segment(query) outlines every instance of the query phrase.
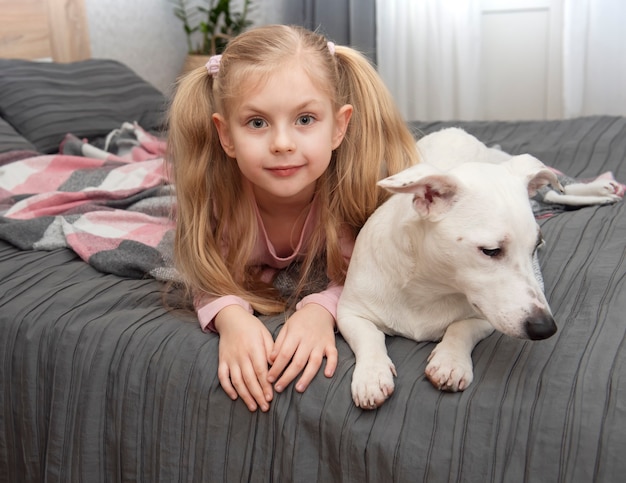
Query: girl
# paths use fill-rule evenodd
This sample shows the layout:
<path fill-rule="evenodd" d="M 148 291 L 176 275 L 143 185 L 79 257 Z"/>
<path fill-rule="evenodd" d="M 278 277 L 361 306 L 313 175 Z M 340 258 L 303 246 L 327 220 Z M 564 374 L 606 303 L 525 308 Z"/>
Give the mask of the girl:
<path fill-rule="evenodd" d="M 279 393 L 301 373 L 295 390 L 304 391 L 326 358 L 325 375 L 331 378 L 338 362 L 335 341 L 335 312 L 355 237 L 367 218 L 387 197 L 375 182 L 418 161 L 415 142 L 376 71 L 362 55 L 348 47 L 335 46 L 319 34 L 297 27 L 277 25 L 255 28 L 231 40 L 222 56 L 213 56 L 205 67 L 196 69 L 180 81 L 170 109 L 168 148 L 177 192 L 175 258 L 203 329 L 217 331 L 220 336 L 218 377 L 225 392 L 233 399 L 241 397 L 250 410 L 268 411 L 274 388 Z M 275 340 L 256 314 L 277 314 L 290 308 L 274 284 L 276 275 L 297 268 L 296 298 L 301 298 Z M 314 274 L 321 263 L 324 285 L 318 290 L 307 288 L 308 281 L 321 282 Z"/>

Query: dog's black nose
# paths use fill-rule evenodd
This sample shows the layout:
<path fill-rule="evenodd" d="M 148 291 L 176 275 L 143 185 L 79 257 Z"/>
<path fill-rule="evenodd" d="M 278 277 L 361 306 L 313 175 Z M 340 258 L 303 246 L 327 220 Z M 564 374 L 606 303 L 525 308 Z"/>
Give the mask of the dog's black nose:
<path fill-rule="evenodd" d="M 549 338 L 557 331 L 557 327 L 553 318 L 549 313 L 536 309 L 533 313 L 525 322 L 526 330 L 528 337 L 532 340 L 540 340 Z"/>

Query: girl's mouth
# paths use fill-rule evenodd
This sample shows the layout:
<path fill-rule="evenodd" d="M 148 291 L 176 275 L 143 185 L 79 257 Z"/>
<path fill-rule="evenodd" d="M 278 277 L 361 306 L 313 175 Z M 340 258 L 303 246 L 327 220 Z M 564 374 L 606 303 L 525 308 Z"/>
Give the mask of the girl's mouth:
<path fill-rule="evenodd" d="M 301 166 L 285 166 L 287 167 L 283 167 L 269 168 L 269 171 L 274 175 L 278 177 L 288 177 L 294 174 L 299 170 L 301 169 Z"/>

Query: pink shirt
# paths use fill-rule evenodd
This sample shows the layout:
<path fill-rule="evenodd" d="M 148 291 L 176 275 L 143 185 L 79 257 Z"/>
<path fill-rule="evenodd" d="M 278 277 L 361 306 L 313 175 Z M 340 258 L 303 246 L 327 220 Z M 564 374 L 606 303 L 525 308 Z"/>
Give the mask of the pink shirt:
<path fill-rule="evenodd" d="M 313 224 L 316 218 L 318 204 L 315 200 L 305 221 L 298 243 L 292 254 L 286 257 L 278 256 L 268 236 L 258 209 L 256 210 L 258 229 L 260 234 L 250 260 L 249 264 L 263 267 L 261 278 L 269 283 L 278 271 L 287 267 L 293 262 L 303 258 L 309 243 L 314 228 Z M 231 305 L 238 305 L 253 313 L 251 304 L 240 297 L 233 295 L 214 297 L 207 295 L 196 299 L 195 306 L 199 321 L 203 330 L 215 331 L 213 322 L 217 313 L 225 307 Z M 332 283 L 324 291 L 307 295 L 295 306 L 297 311 L 305 305 L 311 303 L 316 303 L 322 306 L 336 318 L 337 303 L 343 287 Z M 348 237 L 342 237 L 342 251 L 345 257 L 349 260 L 355 242 Z"/>

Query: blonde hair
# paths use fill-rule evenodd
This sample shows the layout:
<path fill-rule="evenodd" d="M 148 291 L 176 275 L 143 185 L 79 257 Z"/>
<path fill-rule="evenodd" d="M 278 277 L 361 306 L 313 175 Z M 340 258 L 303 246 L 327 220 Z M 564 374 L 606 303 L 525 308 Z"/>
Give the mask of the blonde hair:
<path fill-rule="evenodd" d="M 340 236 L 346 232 L 354 238 L 369 216 L 389 195 L 375 184 L 381 178 L 399 171 L 419 161 L 414 140 L 379 75 L 364 56 L 352 48 L 337 45 L 332 53 L 324 36 L 299 27 L 276 25 L 252 29 L 232 39 L 224 51 L 217 76 L 211 76 L 203 66 L 180 79 L 169 110 L 168 160 L 172 163 L 177 202 L 176 211 L 175 260 L 191 294 L 236 295 L 248 301 L 256 311 L 265 314 L 283 312 L 285 303 L 271 286 L 262 282 L 248 262 L 258 237 L 253 195 L 246 188 L 237 165 L 222 149 L 211 114 L 218 112 L 227 117 L 253 79 L 262 82 L 285 63 L 298 61 L 317 86 L 329 95 L 335 110 L 346 104 L 353 105 L 353 113 L 341 145 L 334 151 L 329 167 L 318 181 L 316 195 L 319 199 L 319 217 L 300 275 L 300 289 L 316 261 L 321 257 L 325 262 L 328 277 L 338 284 L 344 284 L 347 262 L 341 252 Z"/>

